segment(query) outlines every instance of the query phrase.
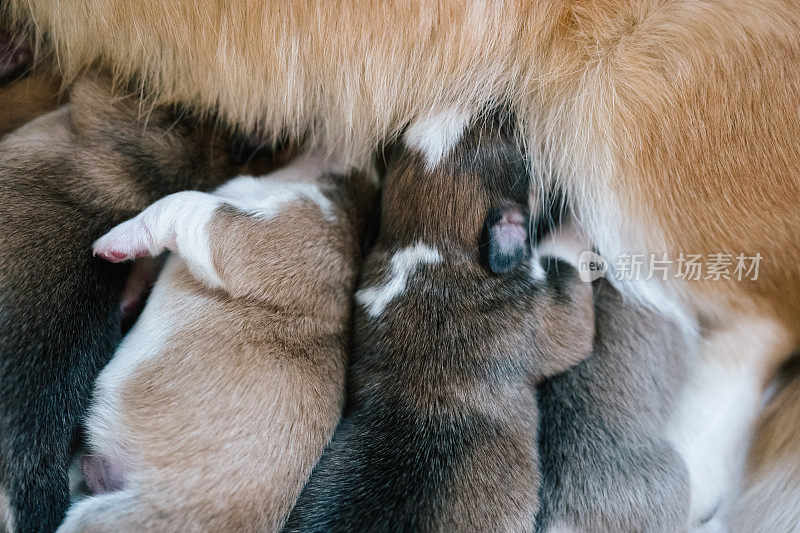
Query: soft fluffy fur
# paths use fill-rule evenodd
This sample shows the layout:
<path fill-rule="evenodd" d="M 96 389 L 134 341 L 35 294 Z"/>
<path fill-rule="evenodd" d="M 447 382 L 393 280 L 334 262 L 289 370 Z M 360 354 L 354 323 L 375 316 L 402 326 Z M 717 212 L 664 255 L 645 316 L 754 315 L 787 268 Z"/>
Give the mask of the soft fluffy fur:
<path fill-rule="evenodd" d="M 45 64 L 41 65 L 32 72 L 30 70 L 33 66 L 33 53 L 31 49 L 0 27 L 0 136 L 4 135 L 32 119 L 58 107 L 61 102 L 60 76 Z"/>
<path fill-rule="evenodd" d="M 350 334 L 350 304 L 360 261 L 360 239 L 371 208 L 374 186 L 363 176 L 347 177 L 341 164 L 318 153 L 306 155 L 275 173 L 258 178 L 238 177 L 211 194 L 184 191 L 161 199 L 135 218 L 113 229 L 95 244 L 95 253 L 114 259 L 159 254 L 166 247 L 173 252 L 140 318 L 99 378 L 86 422 L 89 455 L 83 459 L 88 485 L 104 493 L 78 502 L 58 531 L 279 531 L 338 422 L 344 398 L 344 380 Z"/>
<path fill-rule="evenodd" d="M 685 335 L 676 325 L 637 305 L 623 301 L 620 294 L 604 280 L 597 280 L 594 287 L 595 307 L 595 334 L 593 355 L 576 367 L 545 382 L 539 390 L 542 479 L 541 495 L 542 507 L 537 522 L 538 531 L 676 532 L 686 530 L 689 512 L 689 481 L 686 466 L 666 438 L 666 425 L 685 377 L 685 361 L 688 354 Z"/>
<path fill-rule="evenodd" d="M 753 378 L 745 395 L 750 405 L 733 414 L 735 427 L 748 427 L 756 410 L 758 391 L 778 361 L 797 345 L 800 327 L 800 121 L 796 118 L 800 91 L 800 4 L 793 0 L 685 1 L 647 0 L 560 0 L 449 2 L 320 3 L 311 1 L 263 2 L 208 0 L 175 4 L 152 0 L 61 0 L 8 0 L 6 14 L 33 29 L 53 47 L 67 76 L 99 63 L 111 68 L 120 78 L 140 81 L 143 95 L 154 101 L 185 103 L 202 112 L 220 111 L 232 124 L 293 136 L 309 132 L 361 160 L 377 145 L 397 135 L 407 123 L 446 106 L 470 115 L 495 102 L 508 103 L 518 116 L 534 161 L 540 161 L 545 184 L 557 180 L 574 206 L 577 218 L 601 252 L 613 262 L 620 251 L 707 253 L 762 253 L 761 273 L 757 281 L 646 282 L 622 284 L 626 292 L 684 318 L 685 325 L 711 337 L 757 321 L 779 331 L 754 359 L 732 342 L 708 344 L 735 348 L 720 353 Z M 711 512 L 724 496 L 719 490 L 694 512 L 697 518 Z M 723 436 L 739 448 L 745 443 L 743 432 Z M 703 426 L 686 411 L 687 420 L 675 422 L 679 427 Z M 709 451 L 692 465 L 720 461 Z"/>
<path fill-rule="evenodd" d="M 537 447 L 538 411 L 534 386 L 541 380 L 576 363 L 590 354 L 593 329 L 590 286 L 579 281 L 576 270 L 562 262 L 545 273 L 538 261 L 527 256 L 503 253 L 517 248 L 503 245 L 513 241 L 526 245 L 525 222 L 510 216 L 527 197 L 526 165 L 506 127 L 475 127 L 441 164 L 429 170 L 422 153 L 406 146 L 390 160 L 382 196 L 380 228 L 375 246 L 367 257 L 358 292 L 353 356 L 349 379 L 350 398 L 345 416 L 290 516 L 287 531 L 533 531 L 538 506 L 539 469 Z M 483 247 L 506 256 L 506 261 L 483 260 Z M 506 243 L 491 242 L 501 234 Z M 493 216 L 497 209 L 506 216 Z"/>
<path fill-rule="evenodd" d="M 63 95 L 60 89 L 61 82 L 59 76 L 46 67 L 42 67 L 22 78 L 6 85 L 0 86 L 0 136 L 7 134 L 33 119 L 43 114 L 56 109 L 63 103 Z"/>
<path fill-rule="evenodd" d="M 6 492 L 11 515 L 2 519 L 19 531 L 51 531 L 61 522 L 69 501 L 67 474 L 71 440 L 84 411 L 95 376 L 110 357 L 120 338 L 120 303 L 129 267 L 111 264 L 91 256 L 91 243 L 107 230 L 164 195 L 187 188 L 211 188 L 239 170 L 229 162 L 229 141 L 213 134 L 212 128 L 181 119 L 165 109 L 156 110 L 145 124 L 136 99 L 114 96 L 107 81 L 89 78 L 75 85 L 70 105 L 43 116 L 5 137 L 0 144 L 0 369 L 0 480 Z"/>
<path fill-rule="evenodd" d="M 745 487 L 731 513 L 732 530 L 739 533 L 753 532 L 766 533 L 781 531 L 796 531 L 800 526 L 800 507 L 797 503 L 797 496 L 800 492 L 800 445 L 797 436 L 800 421 L 800 361 L 795 361 L 793 368 L 789 369 L 790 378 L 782 386 L 769 404 L 762 419 L 756 429 L 752 455 L 748 466 Z M 764 513 L 752 514 L 750 509 L 762 509 Z"/>

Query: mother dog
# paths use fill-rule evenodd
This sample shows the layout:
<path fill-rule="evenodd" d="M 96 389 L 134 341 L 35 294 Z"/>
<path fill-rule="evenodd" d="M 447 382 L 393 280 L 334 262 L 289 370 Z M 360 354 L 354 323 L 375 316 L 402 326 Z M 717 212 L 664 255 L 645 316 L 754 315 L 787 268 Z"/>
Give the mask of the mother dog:
<path fill-rule="evenodd" d="M 357 163 L 413 122 L 409 135 L 433 167 L 459 138 L 470 118 L 489 105 L 508 104 L 518 116 L 543 187 L 558 186 L 565 191 L 578 220 L 613 269 L 622 254 L 653 253 L 668 260 L 674 269 L 638 283 L 617 275 L 622 290 L 682 319 L 686 327 L 702 335 L 693 384 L 672 429 L 677 446 L 684 452 L 692 477 L 694 520 L 703 520 L 732 495 L 739 454 L 757 412 L 760 393 L 771 372 L 798 344 L 800 329 L 800 73 L 800 4 L 792 0 L 541 0 L 329 2 L 268 2 L 209 0 L 166 4 L 160 0 L 7 0 L 4 16 L 32 28 L 54 49 L 67 76 L 100 64 L 123 78 L 141 81 L 142 96 L 155 102 L 181 102 L 201 112 L 218 111 L 236 127 L 277 136 L 312 135 L 347 151 Z M 742 280 L 712 273 L 687 282 L 675 265 L 689 254 L 726 259 L 741 253 L 760 258 L 758 274 Z M 777 509 L 768 502 L 750 511 L 755 514 L 800 512 L 799 500 Z M 777 471 L 768 457 L 762 471 Z"/>

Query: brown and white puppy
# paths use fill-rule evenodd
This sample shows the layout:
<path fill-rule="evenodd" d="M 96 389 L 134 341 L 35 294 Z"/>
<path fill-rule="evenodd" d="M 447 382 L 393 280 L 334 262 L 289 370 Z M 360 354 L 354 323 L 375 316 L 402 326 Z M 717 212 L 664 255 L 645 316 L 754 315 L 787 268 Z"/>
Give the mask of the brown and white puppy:
<path fill-rule="evenodd" d="M 351 302 L 361 257 L 360 242 L 376 188 L 365 175 L 345 176 L 346 166 L 316 150 L 268 176 L 235 178 L 210 194 L 190 191 L 169 195 L 96 241 L 94 253 L 113 261 L 158 255 L 166 248 L 172 252 L 142 314 L 98 379 L 86 423 L 89 454 L 82 460 L 87 483 L 97 494 L 74 505 L 59 531 L 279 531 L 338 422 L 344 399 L 344 379 L 350 340 Z"/>
<path fill-rule="evenodd" d="M 797 118 L 800 89 L 800 3 L 793 0 L 687 1 L 642 0 L 406 1 L 323 3 L 310 0 L 253 3 L 246 0 L 202 0 L 175 5 L 156 0 L 7 0 L 3 6 L 8 17 L 33 29 L 54 49 L 67 77 L 99 63 L 123 79 L 140 82 L 147 101 L 184 103 L 202 111 L 220 112 L 235 125 L 293 136 L 309 134 L 362 160 L 413 121 L 428 118 L 440 125 L 438 135 L 417 138 L 433 163 L 439 161 L 477 111 L 488 104 L 507 103 L 519 118 L 533 160 L 542 167 L 543 185 L 559 184 L 575 209 L 577 221 L 609 262 L 624 252 L 667 254 L 674 261 L 682 254 L 762 254 L 757 280 L 658 279 L 616 284 L 627 294 L 682 317 L 687 328 L 701 332 L 700 352 L 691 364 L 688 389 L 672 425 L 675 442 L 687 459 L 692 479 L 693 515 L 699 521 L 730 498 L 743 449 L 760 404 L 760 393 L 773 370 L 800 342 L 800 122 Z"/>
<path fill-rule="evenodd" d="M 0 145 L 0 332 L 0 491 L 0 507 L 7 507 L 0 520 L 11 531 L 53 531 L 62 520 L 69 503 L 67 473 L 73 436 L 86 408 L 95 377 L 120 342 L 124 302 L 134 303 L 139 293 L 126 289 L 130 265 L 115 265 L 91 256 L 91 243 L 116 224 L 132 216 L 162 196 L 188 188 L 207 189 L 218 185 L 241 169 L 231 164 L 228 139 L 213 132 L 213 127 L 159 108 L 143 114 L 137 98 L 114 92 L 106 79 L 83 79 L 74 85 L 69 105 L 41 117 L 4 137 Z M 145 289 L 136 279 L 127 288 Z"/>
<path fill-rule="evenodd" d="M 579 281 L 576 270 L 562 263 L 560 276 L 530 258 L 527 214 L 528 168 L 508 125 L 492 122 L 476 125 L 437 169 L 429 169 L 422 153 L 406 145 L 389 162 L 382 195 L 380 226 L 375 246 L 367 257 L 358 292 L 353 358 L 349 378 L 350 397 L 345 416 L 311 477 L 287 523 L 287 531 L 532 531 L 539 505 L 538 422 L 535 387 L 542 378 L 571 366 L 590 354 L 593 328 L 590 286 Z"/>

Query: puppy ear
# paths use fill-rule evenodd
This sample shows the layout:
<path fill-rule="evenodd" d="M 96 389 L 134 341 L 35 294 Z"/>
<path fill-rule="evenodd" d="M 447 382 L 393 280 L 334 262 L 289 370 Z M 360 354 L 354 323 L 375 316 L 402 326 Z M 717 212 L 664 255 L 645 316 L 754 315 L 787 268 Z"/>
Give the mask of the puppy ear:
<path fill-rule="evenodd" d="M 497 274 L 501 274 L 509 272 L 528 259 L 530 255 L 530 249 L 527 211 L 519 205 L 509 204 L 502 207 L 491 209 L 484 224 L 481 241 L 481 248 L 482 261 L 488 269 Z"/>

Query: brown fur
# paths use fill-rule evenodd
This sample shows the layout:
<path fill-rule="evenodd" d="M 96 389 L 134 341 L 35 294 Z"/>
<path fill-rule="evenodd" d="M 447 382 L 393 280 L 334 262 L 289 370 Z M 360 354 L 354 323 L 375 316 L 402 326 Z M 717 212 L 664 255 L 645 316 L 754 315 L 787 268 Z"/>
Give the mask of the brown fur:
<path fill-rule="evenodd" d="M 154 530 L 161 531 L 276 531 L 282 525 L 339 420 L 344 394 L 344 381 L 350 333 L 351 298 L 360 261 L 360 239 L 375 191 L 365 176 L 320 178 L 320 186 L 332 200 L 337 223 L 328 221 L 318 206 L 306 199 L 294 200 L 269 219 L 259 218 L 228 204 L 219 207 L 206 227 L 213 265 L 223 285 L 212 289 L 190 273 L 190 268 L 177 254 L 170 259 L 141 318 L 114 358 L 144 355 L 145 359 L 127 372 L 112 389 L 106 387 L 102 373 L 87 423 L 90 453 L 116 461 L 116 450 L 102 446 L 111 430 L 125 452 L 125 482 L 119 493 L 112 492 L 78 504 L 63 526 L 64 531 Z M 165 335 L 165 340 L 152 348 L 147 345 L 151 336 Z M 120 400 L 112 409 L 105 405 L 114 396 Z M 107 370 L 115 373 L 113 359 Z"/>
<path fill-rule="evenodd" d="M 23 78 L 6 85 L 0 86 L 0 137 L 12 131 L 27 122 L 47 112 L 55 109 L 62 104 L 64 99 L 61 91 L 60 78 L 45 67 L 41 67 Z"/>
<path fill-rule="evenodd" d="M 149 122 L 144 121 L 136 98 L 125 95 L 121 87 L 115 92 L 106 78 L 93 76 L 75 83 L 69 105 L 47 114 L 5 136 L 0 143 L 0 296 L 0 336 L 2 340 L 0 388 L 0 480 L 13 512 L 12 522 L 22 529 L 54 529 L 61 520 L 68 504 L 67 468 L 71 440 L 84 411 L 94 378 L 120 339 L 120 300 L 129 269 L 106 264 L 90 255 L 92 242 L 114 225 L 166 194 L 187 188 L 208 189 L 243 168 L 231 164 L 229 153 L 230 139 L 215 130 L 214 125 L 180 117 L 175 110 L 159 108 L 148 112 Z"/>
<path fill-rule="evenodd" d="M 576 217 L 605 256 L 613 257 L 621 250 L 685 253 L 758 252 L 764 257 L 758 281 L 648 284 L 690 315 L 702 314 L 711 328 L 725 328 L 732 315 L 751 314 L 777 321 L 796 348 L 800 333 L 800 121 L 796 118 L 800 91 L 800 4 L 792 0 L 673 2 L 662 0 L 536 0 L 529 2 L 384 2 L 380 4 L 296 2 L 286 3 L 209 0 L 173 5 L 154 0 L 35 1 L 9 0 L 6 14 L 36 30 L 54 49 L 67 77 L 100 62 L 124 80 L 137 79 L 147 100 L 185 103 L 202 112 L 219 111 L 234 124 L 296 135 L 310 131 L 363 160 L 375 145 L 396 135 L 410 121 L 441 105 L 455 105 L 474 113 L 488 102 L 507 101 L 518 116 L 545 179 L 560 182 L 576 207 Z M 786 354 L 783 341 L 768 349 L 751 371 L 766 379 Z"/>

